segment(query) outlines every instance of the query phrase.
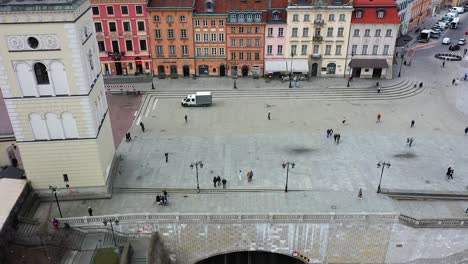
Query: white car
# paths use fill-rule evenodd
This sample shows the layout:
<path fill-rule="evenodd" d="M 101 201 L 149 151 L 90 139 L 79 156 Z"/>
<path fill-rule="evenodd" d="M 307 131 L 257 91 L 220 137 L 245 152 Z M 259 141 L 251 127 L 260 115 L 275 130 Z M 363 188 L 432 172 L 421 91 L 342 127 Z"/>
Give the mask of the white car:
<path fill-rule="evenodd" d="M 442 43 L 442 44 L 447 45 L 451 43 L 451 39 L 449 38 L 443 38 Z"/>
<path fill-rule="evenodd" d="M 459 39 L 457 43 L 459 45 L 465 45 L 466 43 L 465 39 Z"/>

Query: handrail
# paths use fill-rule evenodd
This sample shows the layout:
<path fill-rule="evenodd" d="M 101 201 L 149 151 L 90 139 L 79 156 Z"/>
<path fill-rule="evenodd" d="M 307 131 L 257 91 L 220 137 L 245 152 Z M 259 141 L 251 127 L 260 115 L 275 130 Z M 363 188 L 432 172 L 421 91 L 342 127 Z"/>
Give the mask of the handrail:
<path fill-rule="evenodd" d="M 420 228 L 467 228 L 468 226 L 468 219 L 459 218 L 439 219 L 418 219 L 414 218 L 404 215 L 400 215 L 399 217 L 399 221 L 400 223 L 411 227 Z"/>

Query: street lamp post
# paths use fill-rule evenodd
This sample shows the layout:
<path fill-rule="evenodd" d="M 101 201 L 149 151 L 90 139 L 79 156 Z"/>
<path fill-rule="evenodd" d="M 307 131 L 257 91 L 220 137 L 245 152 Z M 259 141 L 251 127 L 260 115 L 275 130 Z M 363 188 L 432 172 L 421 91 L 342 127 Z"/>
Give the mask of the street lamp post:
<path fill-rule="evenodd" d="M 63 218 L 63 217 L 60 206 L 59 201 L 57 195 L 59 192 L 57 191 L 57 187 L 53 186 L 49 186 L 49 189 L 53 190 L 52 191 L 53 196 L 54 194 L 55 199 L 59 212 L 61 218 Z"/>
<path fill-rule="evenodd" d="M 292 65 L 294 54 L 294 53 L 291 49 L 291 58 L 290 62 L 291 66 L 290 65 L 289 81 L 289 88 L 292 88 L 292 69 L 293 71 Z"/>
<path fill-rule="evenodd" d="M 189 166 L 193 169 L 195 166 L 196 170 L 196 174 L 197 186 L 197 193 L 200 193 L 199 180 L 198 171 L 198 167 L 203 168 L 203 164 L 202 161 L 198 161 L 193 163 Z"/>
<path fill-rule="evenodd" d="M 119 224 L 119 220 L 112 218 L 108 219 L 104 218 L 103 223 L 106 227 L 108 222 L 109 223 L 110 223 L 112 233 L 113 237 L 114 246 L 117 247 L 116 239 L 115 237 L 115 233 L 113 227 L 113 222 L 117 225 Z"/>
<path fill-rule="evenodd" d="M 388 162 L 384 162 L 386 161 L 382 162 L 378 162 L 377 164 L 377 168 L 380 168 L 381 166 L 381 173 L 378 187 L 377 192 L 378 193 L 382 192 L 381 191 L 381 183 L 384 170 L 385 167 L 389 168 L 392 165 Z"/>
<path fill-rule="evenodd" d="M 352 68 L 350 65 L 350 69 L 348 78 L 347 87 L 350 87 L 350 82 L 352 74 Z M 354 53 L 352 50 L 351 57 L 351 62 L 354 55 Z"/>
<path fill-rule="evenodd" d="M 399 70 L 398 77 L 401 77 L 401 74 L 403 62 L 404 56 L 406 52 L 406 51 L 407 50 L 403 49 L 400 56 L 401 58 L 400 66 Z"/>
<path fill-rule="evenodd" d="M 284 162 L 282 165 L 283 169 L 286 169 L 286 179 L 285 188 L 285 192 L 288 192 L 288 181 L 289 171 L 290 165 L 292 169 L 293 168 L 295 167 L 295 163 L 293 162 L 291 162 L 287 161 L 289 162 Z"/>

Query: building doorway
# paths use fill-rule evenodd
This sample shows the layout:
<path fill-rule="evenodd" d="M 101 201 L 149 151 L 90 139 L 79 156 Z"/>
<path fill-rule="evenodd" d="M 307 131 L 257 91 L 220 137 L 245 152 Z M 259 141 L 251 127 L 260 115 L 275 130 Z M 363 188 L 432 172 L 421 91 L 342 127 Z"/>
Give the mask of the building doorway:
<path fill-rule="evenodd" d="M 231 66 L 231 75 L 233 78 L 237 78 L 238 76 L 238 66 Z"/>
<path fill-rule="evenodd" d="M 242 69 L 242 77 L 247 77 L 249 72 L 249 67 L 247 65 L 243 65 L 241 71 Z"/>
<path fill-rule="evenodd" d="M 311 69 L 311 76 L 313 77 L 317 77 L 318 75 L 318 63 L 313 63 Z"/>
<path fill-rule="evenodd" d="M 105 71 L 105 75 L 111 75 L 109 64 L 105 63 L 107 64 L 104 64 Z"/>
<path fill-rule="evenodd" d="M 122 65 L 121 62 L 115 62 L 116 75 L 122 75 L 123 71 L 122 69 Z"/>
<path fill-rule="evenodd" d="M 226 74 L 226 69 L 225 65 L 220 65 L 219 76 L 224 77 Z"/>
<path fill-rule="evenodd" d="M 326 71 L 327 69 L 327 74 L 335 74 L 336 72 L 336 64 L 334 63 L 329 63 L 327 66 Z"/>
<path fill-rule="evenodd" d="M 188 65 L 184 65 L 183 68 L 183 75 L 184 77 L 188 77 L 190 76 L 190 72 L 189 67 Z"/>
<path fill-rule="evenodd" d="M 372 77 L 375 78 L 381 78 L 382 72 L 382 68 L 374 68 L 373 71 Z"/>
<path fill-rule="evenodd" d="M 143 72 L 143 64 L 140 57 L 136 57 L 135 59 L 136 69 L 136 74 L 142 74 Z"/>
<path fill-rule="evenodd" d="M 353 72 L 352 75 L 354 77 L 360 78 L 361 72 L 361 68 L 353 68 L 352 71 Z"/>
<path fill-rule="evenodd" d="M 209 74 L 209 67 L 206 65 L 200 65 L 199 68 L 199 75 L 202 76 L 208 76 Z"/>
<path fill-rule="evenodd" d="M 159 65 L 158 68 L 158 78 L 163 79 L 165 79 L 166 75 L 165 74 L 165 67 L 163 65 Z"/>
<path fill-rule="evenodd" d="M 178 76 L 177 67 L 176 65 L 172 65 L 171 64 L 170 69 L 171 78 L 177 78 Z"/>

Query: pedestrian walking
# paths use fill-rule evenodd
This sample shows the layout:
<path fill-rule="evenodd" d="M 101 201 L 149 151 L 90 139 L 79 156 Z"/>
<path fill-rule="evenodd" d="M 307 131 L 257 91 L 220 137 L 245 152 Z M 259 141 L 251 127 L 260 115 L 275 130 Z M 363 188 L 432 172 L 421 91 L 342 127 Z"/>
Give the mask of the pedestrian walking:
<path fill-rule="evenodd" d="M 468 127 L 466 127 L 464 131 L 465 131 L 465 135 L 467 135 L 468 133 Z"/>
<path fill-rule="evenodd" d="M 57 218 L 53 218 L 53 221 L 52 221 L 54 228 L 58 230 L 59 228 L 59 222 Z"/>
<path fill-rule="evenodd" d="M 239 181 L 242 181 L 242 172 L 243 171 L 239 170 L 238 175 Z"/>
<path fill-rule="evenodd" d="M 251 182 L 253 178 L 253 171 L 249 171 L 248 173 L 247 171 L 247 176 L 248 182 Z"/>
<path fill-rule="evenodd" d="M 126 142 L 129 142 L 129 135 L 128 131 L 125 135 L 126 139 Z"/>
<path fill-rule="evenodd" d="M 445 68 L 445 60 L 442 64 L 442 68 Z"/>
<path fill-rule="evenodd" d="M 333 133 L 333 129 L 330 129 L 330 137 L 331 137 Z"/>
<path fill-rule="evenodd" d="M 452 85 L 455 85 L 456 80 L 454 78 L 452 81 Z"/>
<path fill-rule="evenodd" d="M 227 180 L 223 178 L 222 181 L 223 190 L 224 189 L 226 189 L 226 186 Z"/>
<path fill-rule="evenodd" d="M 188 116 L 186 114 L 184 117 L 185 121 L 186 124 L 188 121 Z"/>
<path fill-rule="evenodd" d="M 337 142 L 336 140 L 337 144 L 339 144 L 341 136 L 338 132 L 337 137 Z"/>
<path fill-rule="evenodd" d="M 131 134 L 132 133 L 128 132 L 128 141 L 130 142 L 132 139 Z"/>
<path fill-rule="evenodd" d="M 422 88 L 423 87 L 423 83 L 422 81 L 419 85 L 419 88 Z"/>
<path fill-rule="evenodd" d="M 218 175 L 216 179 L 217 181 L 217 186 L 221 186 L 221 177 Z"/>
<path fill-rule="evenodd" d="M 330 136 L 330 129 L 328 129 L 326 130 L 327 136 L 328 139 Z"/>
<path fill-rule="evenodd" d="M 381 92 L 381 88 L 382 87 L 378 86 L 377 91 L 379 94 Z"/>
<path fill-rule="evenodd" d="M 376 123 L 379 123 L 381 120 L 381 115 L 380 112 L 377 116 L 377 120 Z"/>
<path fill-rule="evenodd" d="M 88 212 L 89 216 L 93 216 L 93 211 L 91 207 L 89 205 L 88 208 Z"/>
<path fill-rule="evenodd" d="M 362 199 L 362 188 L 359 189 L 358 198 L 361 199 Z"/>
<path fill-rule="evenodd" d="M 217 178 L 218 177 L 214 176 L 213 181 L 214 187 L 217 187 Z"/>
<path fill-rule="evenodd" d="M 411 147 L 413 143 L 414 139 L 414 138 L 411 137 L 409 140 L 409 142 L 408 146 Z"/>
<path fill-rule="evenodd" d="M 144 122 L 140 122 L 140 124 L 139 124 L 141 128 L 142 132 L 145 132 L 145 127 L 143 123 Z"/>
<path fill-rule="evenodd" d="M 346 120 L 344 120 L 346 119 L 342 120 L 342 124 L 345 124 Z"/>
<path fill-rule="evenodd" d="M 165 155 L 165 160 L 167 164 L 168 162 L 168 154 L 170 154 L 166 152 Z"/>
<path fill-rule="evenodd" d="M 451 166 L 450 168 L 449 166 L 446 173 L 447 179 L 450 179 L 451 176 L 450 176 L 452 173 L 452 177 L 453 179 L 453 174 Z"/>
<path fill-rule="evenodd" d="M 335 134 L 333 135 L 334 139 L 334 142 L 338 141 L 337 140 L 337 136 L 339 135 Z"/>
<path fill-rule="evenodd" d="M 166 200 L 167 200 L 168 194 L 166 190 L 163 190 L 163 195 Z"/>
<path fill-rule="evenodd" d="M 410 128 L 413 128 L 415 124 L 415 122 L 413 119 L 411 122 Z"/>
<path fill-rule="evenodd" d="M 417 84 L 414 84 L 413 88 L 417 88 Z"/>
<path fill-rule="evenodd" d="M 268 113 L 268 120 L 271 120 L 271 114 L 269 110 Z"/>

